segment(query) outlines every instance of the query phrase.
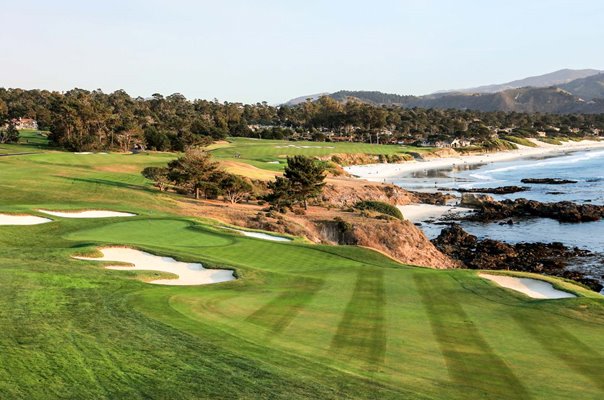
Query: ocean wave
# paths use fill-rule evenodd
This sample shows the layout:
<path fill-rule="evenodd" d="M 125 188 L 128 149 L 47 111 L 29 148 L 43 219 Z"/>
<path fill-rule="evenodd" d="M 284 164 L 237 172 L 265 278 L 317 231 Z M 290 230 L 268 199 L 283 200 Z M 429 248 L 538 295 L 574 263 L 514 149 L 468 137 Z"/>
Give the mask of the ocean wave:
<path fill-rule="evenodd" d="M 488 175 L 523 169 L 532 169 L 550 166 L 574 164 L 595 159 L 604 157 L 604 151 L 593 151 L 591 152 L 583 153 L 579 155 L 563 156 L 546 161 L 536 162 L 528 162 L 524 164 L 510 166 L 491 169 L 475 175 L 479 175 L 481 179 L 494 179 Z"/>

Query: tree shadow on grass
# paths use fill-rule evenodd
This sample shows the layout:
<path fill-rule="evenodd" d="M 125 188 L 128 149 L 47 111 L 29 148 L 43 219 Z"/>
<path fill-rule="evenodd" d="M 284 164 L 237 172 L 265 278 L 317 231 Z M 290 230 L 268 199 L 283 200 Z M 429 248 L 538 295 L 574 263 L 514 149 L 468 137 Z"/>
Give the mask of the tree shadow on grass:
<path fill-rule="evenodd" d="M 101 185 L 119 188 L 135 190 L 142 191 L 149 193 L 158 193 L 158 191 L 154 189 L 148 187 L 144 185 L 139 185 L 122 182 L 95 178 L 75 178 L 71 177 L 57 176 L 60 178 L 67 180 L 91 184 Z"/>

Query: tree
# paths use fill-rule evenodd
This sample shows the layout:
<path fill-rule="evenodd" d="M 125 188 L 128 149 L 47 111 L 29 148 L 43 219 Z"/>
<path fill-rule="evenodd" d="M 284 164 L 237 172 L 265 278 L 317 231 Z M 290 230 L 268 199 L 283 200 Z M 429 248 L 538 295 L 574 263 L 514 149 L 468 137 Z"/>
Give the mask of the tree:
<path fill-rule="evenodd" d="M 324 181 L 325 177 L 324 172 L 324 167 L 313 159 L 305 156 L 299 155 L 287 158 L 287 165 L 285 168 L 284 177 L 289 181 L 291 194 L 294 201 L 303 203 L 304 209 L 307 209 L 307 203 L 308 199 L 314 198 L 320 195 L 325 184 Z"/>
<path fill-rule="evenodd" d="M 155 127 L 148 127 L 144 132 L 145 141 L 148 147 L 153 150 L 161 151 L 165 151 L 171 149 L 171 144 L 170 139 L 165 132 L 161 132 Z"/>
<path fill-rule="evenodd" d="M 155 186 L 161 191 L 165 191 L 169 183 L 168 174 L 169 171 L 168 168 L 162 167 L 147 167 L 142 171 L 142 175 L 146 178 L 151 180 L 155 182 Z"/>
<path fill-rule="evenodd" d="M 283 177 L 276 177 L 276 180 L 268 183 L 268 189 L 271 191 L 265 196 L 265 200 L 270 203 L 273 208 L 280 212 L 284 213 L 287 209 L 291 209 L 294 202 L 292 196 L 292 189 L 291 184 L 289 180 Z"/>
<path fill-rule="evenodd" d="M 207 199 L 211 193 L 217 192 L 218 184 L 224 174 L 218 167 L 218 163 L 211 160 L 211 155 L 203 150 L 191 149 L 186 152 L 184 156 L 172 161 L 168 165 L 168 178 L 182 189 L 193 194 L 198 200 L 202 191 Z"/>
<path fill-rule="evenodd" d="M 19 138 L 19 133 L 15 126 L 13 122 L 9 122 L 5 127 L 0 127 L 0 144 L 10 143 L 14 143 L 18 142 Z"/>
<path fill-rule="evenodd" d="M 219 185 L 223 195 L 226 200 L 233 204 L 240 202 L 244 197 L 252 191 L 252 186 L 250 182 L 242 177 L 238 175 L 230 174 L 226 174 L 224 178 L 221 181 Z"/>

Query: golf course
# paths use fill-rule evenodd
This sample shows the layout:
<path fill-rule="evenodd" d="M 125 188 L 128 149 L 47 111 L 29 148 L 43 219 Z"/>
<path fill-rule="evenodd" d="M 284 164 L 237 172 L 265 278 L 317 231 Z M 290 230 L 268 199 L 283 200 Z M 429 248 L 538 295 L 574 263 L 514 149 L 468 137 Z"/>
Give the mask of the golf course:
<path fill-rule="evenodd" d="M 9 399 L 425 399 L 602 399 L 604 395 L 604 296 L 562 279 L 515 273 L 525 277 L 538 277 L 577 297 L 556 299 L 534 299 L 478 276 L 478 271 L 457 269 L 439 270 L 404 265 L 364 247 L 318 245 L 297 237 L 276 241 L 244 235 L 204 215 L 187 213 L 181 202 L 195 200 L 170 192 L 161 192 L 140 174 L 144 167 L 161 167 L 177 156 L 173 153 L 107 154 L 78 154 L 52 149 L 38 132 L 25 131 L 21 143 L 0 146 L 0 214 L 43 217 L 50 221 L 33 225 L 0 225 L 0 399 Z M 415 150 L 396 146 L 237 139 L 210 147 L 215 159 L 259 177 L 280 171 L 287 155 L 321 156 L 338 153 L 392 154 Z M 206 269 L 228 270 L 234 279 L 209 284 L 177 285 L 151 283 L 177 277 L 170 272 L 104 268 L 116 262 L 93 260 L 102 256 L 102 248 L 125 247 L 187 263 L 199 263 Z M 60 212 L 77 212 L 102 209 L 122 213 L 120 217 L 74 218 Z"/>

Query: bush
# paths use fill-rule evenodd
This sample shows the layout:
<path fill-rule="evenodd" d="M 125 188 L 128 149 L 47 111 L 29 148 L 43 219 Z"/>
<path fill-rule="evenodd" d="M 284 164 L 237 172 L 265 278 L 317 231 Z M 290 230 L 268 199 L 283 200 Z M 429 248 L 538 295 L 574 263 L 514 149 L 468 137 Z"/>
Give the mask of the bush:
<path fill-rule="evenodd" d="M 403 220 L 404 218 L 401 212 L 397 207 L 387 203 L 378 201 L 363 201 L 356 204 L 354 207 L 360 210 L 364 210 L 375 211 L 384 214 L 389 215 L 398 219 Z"/>

